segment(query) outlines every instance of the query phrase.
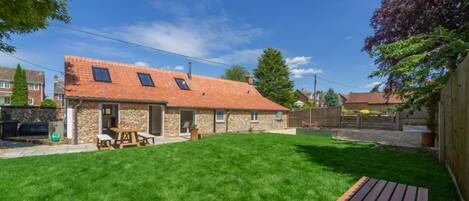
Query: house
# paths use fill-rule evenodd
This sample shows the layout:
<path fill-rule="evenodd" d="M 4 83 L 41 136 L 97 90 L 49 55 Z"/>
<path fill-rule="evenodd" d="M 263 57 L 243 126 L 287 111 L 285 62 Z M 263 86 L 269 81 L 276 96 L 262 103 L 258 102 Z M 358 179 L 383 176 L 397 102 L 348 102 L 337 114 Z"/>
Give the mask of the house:
<path fill-rule="evenodd" d="M 64 106 L 64 81 L 59 79 L 60 78 L 56 75 L 55 74 L 54 79 L 53 99 L 56 103 L 57 107 L 63 108 Z"/>
<path fill-rule="evenodd" d="M 28 87 L 28 104 L 34 106 L 39 106 L 45 97 L 44 86 L 45 81 L 44 72 L 40 71 L 30 70 L 25 69 Z M 11 105 L 11 98 L 13 86 L 13 81 L 16 70 L 16 68 L 0 67 L 0 105 Z"/>
<path fill-rule="evenodd" d="M 381 92 L 368 92 L 366 93 L 351 93 L 346 96 L 342 96 L 345 100 L 343 105 L 345 109 L 354 110 L 362 110 L 364 109 L 384 112 L 389 108 L 393 107 L 402 103 L 402 100 L 396 96 L 385 97 L 385 93 Z"/>
<path fill-rule="evenodd" d="M 216 133 L 238 131 L 282 129 L 287 127 L 288 109 L 265 98 L 254 88 L 252 76 L 247 76 L 247 82 L 241 82 L 146 67 L 74 56 L 65 56 L 65 104 L 67 119 L 67 137 L 78 143 L 84 143 L 95 142 L 97 133 L 110 133 L 109 127 L 122 127 L 137 128 L 154 135 L 167 137 L 188 135 L 191 124 L 196 124 L 200 133 Z"/>
<path fill-rule="evenodd" d="M 302 108 L 304 104 L 307 103 L 315 104 L 316 107 L 325 107 L 325 105 L 323 99 L 324 93 L 321 91 L 317 91 L 315 96 L 314 97 L 312 92 L 305 91 L 307 90 L 301 89 L 302 90 L 297 89 L 295 92 L 297 95 L 297 101 L 294 103 L 298 106 Z"/>

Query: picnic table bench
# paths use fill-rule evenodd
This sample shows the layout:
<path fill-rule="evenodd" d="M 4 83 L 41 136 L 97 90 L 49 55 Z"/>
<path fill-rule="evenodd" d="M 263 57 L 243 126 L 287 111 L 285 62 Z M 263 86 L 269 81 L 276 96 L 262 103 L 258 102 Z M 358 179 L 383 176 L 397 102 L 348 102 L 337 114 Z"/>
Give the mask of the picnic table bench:
<path fill-rule="evenodd" d="M 428 189 L 404 184 L 371 178 L 366 177 L 362 177 L 348 190 L 337 200 L 340 201 L 404 201 L 428 201 Z"/>

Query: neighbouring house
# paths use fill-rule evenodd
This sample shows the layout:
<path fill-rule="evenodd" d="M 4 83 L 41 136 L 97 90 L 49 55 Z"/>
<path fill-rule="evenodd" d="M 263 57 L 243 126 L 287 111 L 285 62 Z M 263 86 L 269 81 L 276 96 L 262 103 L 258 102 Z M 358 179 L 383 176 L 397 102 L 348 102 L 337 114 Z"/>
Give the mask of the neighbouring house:
<path fill-rule="evenodd" d="M 247 76 L 247 82 L 241 82 L 146 67 L 74 56 L 65 56 L 65 103 L 67 118 L 67 137 L 78 143 L 84 143 L 95 142 L 97 133 L 109 133 L 111 127 L 123 127 L 138 128 L 154 135 L 167 137 L 188 135 L 191 124 L 196 124 L 201 134 L 240 131 L 282 129 L 287 127 L 288 109 L 265 98 L 254 88 L 252 76 Z"/>
<path fill-rule="evenodd" d="M 54 84 L 53 99 L 56 103 L 57 107 L 64 107 L 64 81 L 59 79 L 59 78 L 56 74 L 54 77 Z"/>
<path fill-rule="evenodd" d="M 351 93 L 346 96 L 341 97 L 346 100 L 343 105 L 345 109 L 352 110 L 363 110 L 363 109 L 375 111 L 385 112 L 389 108 L 393 107 L 402 103 L 402 100 L 395 96 L 386 97 L 384 92 L 368 92 L 366 93 Z"/>
<path fill-rule="evenodd" d="M 32 106 L 39 106 L 45 97 L 44 87 L 45 79 L 44 72 L 40 71 L 31 70 L 25 69 L 28 87 L 28 104 Z M 11 105 L 11 97 L 12 93 L 14 76 L 17 68 L 0 67 L 0 105 Z"/>
<path fill-rule="evenodd" d="M 323 99 L 324 93 L 320 91 L 318 91 L 316 92 L 316 96 L 313 96 L 313 93 L 311 92 L 306 91 L 305 89 L 300 89 L 302 90 L 297 89 L 295 92 L 297 95 L 297 101 L 294 103 L 299 107 L 303 107 L 304 104 L 307 103 L 315 104 L 316 107 L 325 107 L 325 105 Z"/>

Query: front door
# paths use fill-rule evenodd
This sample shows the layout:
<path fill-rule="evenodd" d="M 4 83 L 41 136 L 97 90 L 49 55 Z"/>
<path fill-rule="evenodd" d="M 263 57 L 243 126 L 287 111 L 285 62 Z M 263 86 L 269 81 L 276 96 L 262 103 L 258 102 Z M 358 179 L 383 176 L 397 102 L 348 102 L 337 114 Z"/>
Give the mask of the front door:
<path fill-rule="evenodd" d="M 189 133 L 189 129 L 192 123 L 193 125 L 194 121 L 194 111 L 181 111 L 180 114 L 180 135 L 188 135 Z"/>
<path fill-rule="evenodd" d="M 149 133 L 153 135 L 160 136 L 162 136 L 162 108 L 163 107 L 155 105 L 157 106 L 150 106 L 149 111 Z"/>

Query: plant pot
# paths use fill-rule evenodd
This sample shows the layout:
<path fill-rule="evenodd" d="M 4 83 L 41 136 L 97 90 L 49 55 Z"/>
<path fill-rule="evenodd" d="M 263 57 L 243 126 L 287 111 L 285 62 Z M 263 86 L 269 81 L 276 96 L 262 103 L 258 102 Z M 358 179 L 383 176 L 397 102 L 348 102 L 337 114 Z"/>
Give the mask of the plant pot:
<path fill-rule="evenodd" d="M 198 129 L 197 128 L 194 128 L 190 129 L 191 136 L 191 140 L 197 140 L 198 138 Z"/>
<path fill-rule="evenodd" d="M 435 134 L 432 132 L 425 132 L 427 133 L 423 133 L 421 137 L 421 142 L 422 146 L 431 147 L 435 146 L 434 145 L 435 138 Z"/>

